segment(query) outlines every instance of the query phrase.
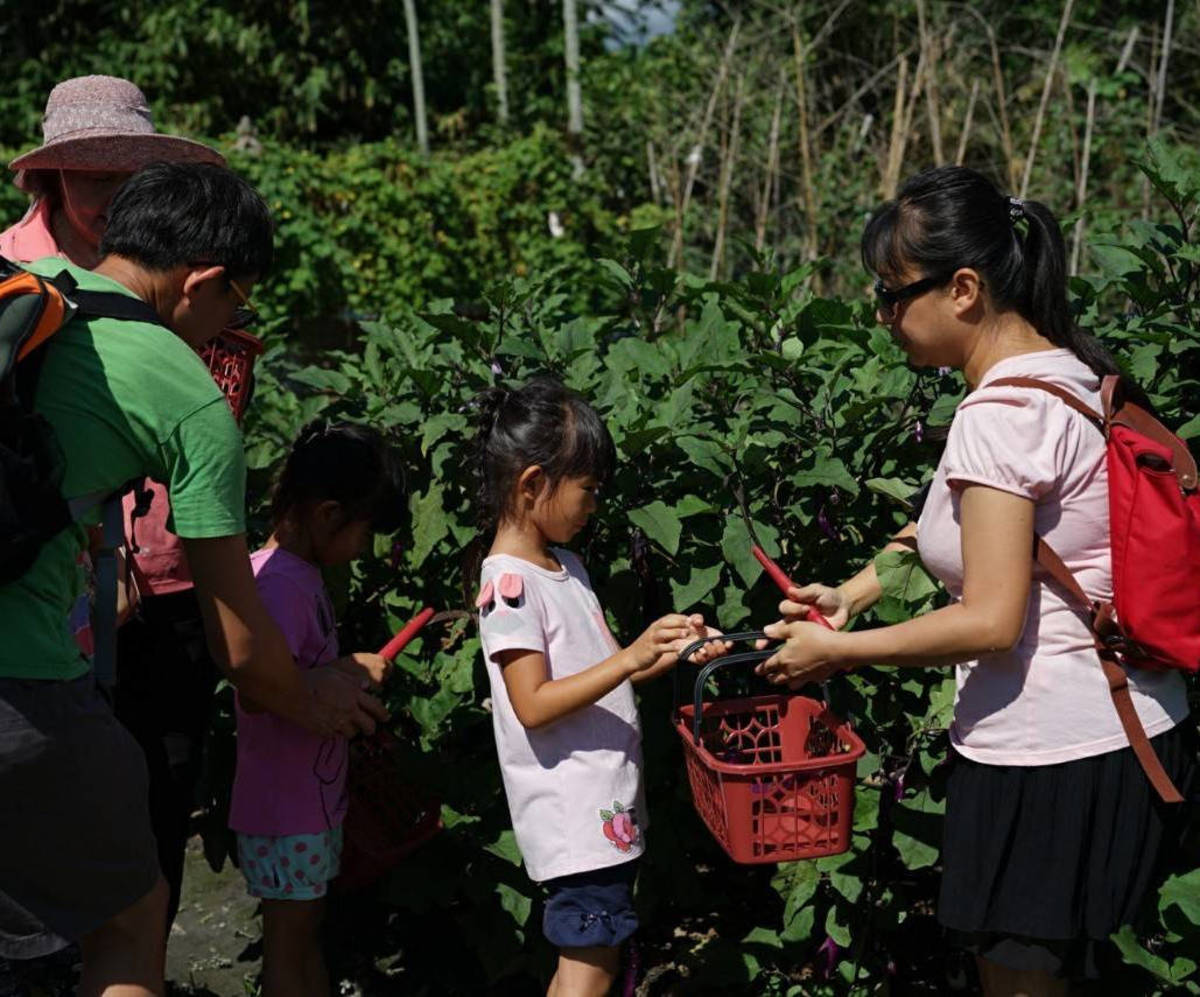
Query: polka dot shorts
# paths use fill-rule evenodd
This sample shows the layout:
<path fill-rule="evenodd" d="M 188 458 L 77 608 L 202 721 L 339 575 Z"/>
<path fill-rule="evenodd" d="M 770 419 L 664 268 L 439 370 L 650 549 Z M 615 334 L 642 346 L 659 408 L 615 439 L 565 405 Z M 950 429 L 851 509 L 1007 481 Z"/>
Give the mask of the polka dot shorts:
<path fill-rule="evenodd" d="M 282 836 L 263 836 L 237 833 L 239 863 L 251 896 L 276 900 L 311 900 L 325 897 L 329 882 L 338 874 L 342 847 L 342 827 L 338 827 L 323 832 Z"/>

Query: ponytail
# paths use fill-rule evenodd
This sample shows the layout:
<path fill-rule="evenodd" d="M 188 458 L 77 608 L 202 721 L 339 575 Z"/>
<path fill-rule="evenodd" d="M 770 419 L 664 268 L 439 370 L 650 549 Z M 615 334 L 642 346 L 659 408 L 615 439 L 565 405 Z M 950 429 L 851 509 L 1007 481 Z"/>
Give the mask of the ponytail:
<path fill-rule="evenodd" d="M 1100 377 L 1121 373 L 1114 359 L 1095 337 L 1079 329 L 1071 317 L 1067 296 L 1067 276 L 1066 247 L 1058 221 L 1048 207 L 1040 202 L 1011 198 L 1014 229 L 1019 232 L 1020 219 L 1026 221 L 1026 234 L 1021 246 L 1023 258 L 1024 289 L 1022 306 L 1017 309 L 1043 335 L 1058 347 L 1070 349 L 1076 357 Z"/>

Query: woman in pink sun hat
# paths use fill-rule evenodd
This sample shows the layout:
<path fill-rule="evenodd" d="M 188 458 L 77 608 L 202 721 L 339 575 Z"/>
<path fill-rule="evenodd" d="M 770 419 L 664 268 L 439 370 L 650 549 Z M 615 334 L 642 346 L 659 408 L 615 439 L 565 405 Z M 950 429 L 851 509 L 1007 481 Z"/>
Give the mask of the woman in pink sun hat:
<path fill-rule="evenodd" d="M 119 186 L 134 172 L 153 161 L 225 163 L 221 154 L 199 142 L 156 132 L 145 94 L 130 81 L 115 77 L 96 75 L 70 79 L 56 85 L 50 94 L 43 117 L 43 145 L 10 162 L 16 186 L 34 196 L 28 212 L 20 222 L 0 234 L 0 254 L 20 263 L 56 254 L 90 270 L 98 261 L 98 242 L 103 231 L 108 203 Z"/>

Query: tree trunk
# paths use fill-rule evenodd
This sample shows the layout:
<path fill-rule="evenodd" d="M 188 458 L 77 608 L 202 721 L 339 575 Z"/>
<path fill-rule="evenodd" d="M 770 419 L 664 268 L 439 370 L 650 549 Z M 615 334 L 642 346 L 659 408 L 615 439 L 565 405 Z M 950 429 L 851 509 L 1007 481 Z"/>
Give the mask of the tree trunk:
<path fill-rule="evenodd" d="M 583 119 L 580 76 L 580 61 L 577 0 L 563 0 L 564 42 L 567 80 L 568 118 L 568 133 L 572 135 L 581 135 L 583 131 Z"/>
<path fill-rule="evenodd" d="M 491 37 L 494 81 L 497 97 L 497 120 L 502 125 L 507 124 L 509 113 L 506 68 L 505 42 L 503 16 L 503 0 L 490 0 L 491 20 Z"/>
<path fill-rule="evenodd" d="M 429 150 L 425 98 L 418 26 L 414 0 L 404 0 L 403 5 L 409 44 L 409 55 L 412 78 L 414 116 L 418 145 L 422 153 L 427 154 Z"/>

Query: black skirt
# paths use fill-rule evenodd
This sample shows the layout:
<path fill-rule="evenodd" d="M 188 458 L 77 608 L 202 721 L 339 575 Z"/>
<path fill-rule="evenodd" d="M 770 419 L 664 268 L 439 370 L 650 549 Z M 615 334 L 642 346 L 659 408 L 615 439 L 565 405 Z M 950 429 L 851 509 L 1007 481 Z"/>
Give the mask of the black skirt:
<path fill-rule="evenodd" d="M 1011 969 L 1046 971 L 1058 976 L 1093 977 L 1099 974 L 1102 944 L 1121 924 L 1136 923 L 1141 907 L 1192 812 L 1200 784 L 1196 725 L 1190 718 L 1150 741 L 1187 803 L 1173 806 L 1161 803 L 1130 748 L 1055 765 L 1035 766 L 996 766 L 973 762 L 952 751 L 943 846 L 943 874 L 938 919 L 969 949 Z"/>

